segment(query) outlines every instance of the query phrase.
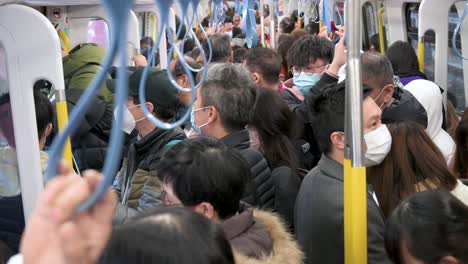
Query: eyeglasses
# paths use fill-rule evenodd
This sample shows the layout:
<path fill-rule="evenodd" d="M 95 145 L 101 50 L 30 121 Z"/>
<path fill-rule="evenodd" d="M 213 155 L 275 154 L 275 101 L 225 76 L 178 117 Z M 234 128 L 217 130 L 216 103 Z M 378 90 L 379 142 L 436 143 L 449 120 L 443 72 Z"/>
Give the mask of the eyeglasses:
<path fill-rule="evenodd" d="M 297 67 L 293 67 L 290 69 L 290 73 L 295 74 L 300 74 L 301 72 L 308 73 L 323 73 L 323 70 L 320 70 L 324 67 L 328 66 L 329 64 L 328 63 L 318 66 Z"/>

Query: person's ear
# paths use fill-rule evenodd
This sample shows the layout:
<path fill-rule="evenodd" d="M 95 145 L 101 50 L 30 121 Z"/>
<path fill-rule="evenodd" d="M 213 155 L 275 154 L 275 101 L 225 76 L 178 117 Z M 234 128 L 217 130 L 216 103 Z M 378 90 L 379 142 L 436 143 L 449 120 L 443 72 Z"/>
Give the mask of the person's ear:
<path fill-rule="evenodd" d="M 440 261 L 440 264 L 459 264 L 460 262 L 459 260 L 452 256 L 447 256 L 443 257 Z"/>
<path fill-rule="evenodd" d="M 194 211 L 198 213 L 203 215 L 209 219 L 212 219 L 216 217 L 216 212 L 214 208 L 211 204 L 206 202 L 203 202 L 193 207 Z"/>
<path fill-rule="evenodd" d="M 146 105 L 149 111 L 149 112 L 154 113 L 154 109 L 155 111 L 154 106 L 151 102 L 146 102 Z"/>
<path fill-rule="evenodd" d="M 384 90 L 382 95 L 385 105 L 391 104 L 390 103 L 392 100 L 394 92 L 394 88 L 395 89 L 393 84 L 389 84 L 383 88 Z"/>
<path fill-rule="evenodd" d="M 330 139 L 332 143 L 336 148 L 340 150 L 344 150 L 345 146 L 345 136 L 343 132 L 334 132 L 330 135 Z"/>
<path fill-rule="evenodd" d="M 233 63 L 234 61 L 234 56 L 233 51 L 231 51 L 230 58 L 230 63 Z"/>
<path fill-rule="evenodd" d="M 253 73 L 252 75 L 251 73 L 251 78 L 258 86 L 261 80 L 261 76 L 257 73 Z"/>

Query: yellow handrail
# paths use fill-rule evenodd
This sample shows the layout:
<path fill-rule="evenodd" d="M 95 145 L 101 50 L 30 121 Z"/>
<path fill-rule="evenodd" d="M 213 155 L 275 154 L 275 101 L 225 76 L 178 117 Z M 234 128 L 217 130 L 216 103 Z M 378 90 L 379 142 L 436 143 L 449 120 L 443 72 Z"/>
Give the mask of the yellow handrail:
<path fill-rule="evenodd" d="M 425 50 L 424 41 L 424 37 L 420 37 L 418 45 L 418 56 L 419 68 L 420 72 L 424 73 L 424 69 L 425 67 L 424 62 L 425 64 L 424 58 Z"/>
<path fill-rule="evenodd" d="M 70 42 L 68 37 L 64 30 L 58 30 L 58 33 L 59 37 L 63 44 L 63 48 L 66 53 L 68 54 L 70 50 Z"/>
<path fill-rule="evenodd" d="M 58 127 L 59 131 L 63 131 L 63 130 L 66 126 L 68 122 L 68 112 L 66 100 L 61 101 L 57 98 L 56 104 L 57 116 Z M 63 154 L 63 158 L 68 164 L 71 168 L 73 167 L 72 154 L 70 138 L 68 138 L 65 145 Z M 60 93 L 58 90 L 55 94 Z"/>
<path fill-rule="evenodd" d="M 378 23 L 379 35 L 380 51 L 383 56 L 385 53 L 385 42 L 384 35 L 385 35 L 383 23 L 383 14 L 385 10 L 383 6 L 382 8 L 379 9 L 378 14 Z"/>

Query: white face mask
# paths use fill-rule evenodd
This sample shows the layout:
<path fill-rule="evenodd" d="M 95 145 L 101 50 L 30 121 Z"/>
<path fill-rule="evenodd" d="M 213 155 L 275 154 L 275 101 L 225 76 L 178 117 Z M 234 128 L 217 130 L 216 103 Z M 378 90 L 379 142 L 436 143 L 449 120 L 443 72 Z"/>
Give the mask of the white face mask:
<path fill-rule="evenodd" d="M 135 119 L 129 110 L 129 109 L 134 108 L 139 106 L 140 105 L 136 105 L 129 108 L 127 107 L 124 108 L 123 119 L 123 124 L 122 131 L 126 133 L 127 134 L 131 134 L 134 129 L 135 129 L 136 125 L 136 123 L 140 121 L 146 119 L 144 118 L 137 120 L 135 120 Z M 114 118 L 115 118 L 117 113 L 117 109 L 115 109 L 114 112 Z"/>
<path fill-rule="evenodd" d="M 375 130 L 364 135 L 364 139 L 367 146 L 367 150 L 365 154 L 365 166 L 368 167 L 374 166 L 380 164 L 385 158 L 391 149 L 392 142 L 392 138 L 390 133 L 386 125 L 382 125 Z"/>

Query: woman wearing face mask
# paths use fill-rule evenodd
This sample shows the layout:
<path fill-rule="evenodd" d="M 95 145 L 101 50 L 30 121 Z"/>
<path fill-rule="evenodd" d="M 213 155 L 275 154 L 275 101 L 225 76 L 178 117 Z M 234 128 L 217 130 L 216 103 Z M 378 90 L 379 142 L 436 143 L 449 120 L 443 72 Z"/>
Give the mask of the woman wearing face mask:
<path fill-rule="evenodd" d="M 380 206 L 386 217 L 388 217 L 401 201 L 413 194 L 420 191 L 441 189 L 449 191 L 466 204 L 468 204 L 468 188 L 451 173 L 447 166 L 444 158 L 441 152 L 426 133 L 423 127 L 413 122 L 389 123 L 388 128 L 392 137 L 392 143 L 390 152 L 380 164 L 376 166 L 368 168 L 368 177 L 369 181 L 373 186 L 377 196 Z"/>

